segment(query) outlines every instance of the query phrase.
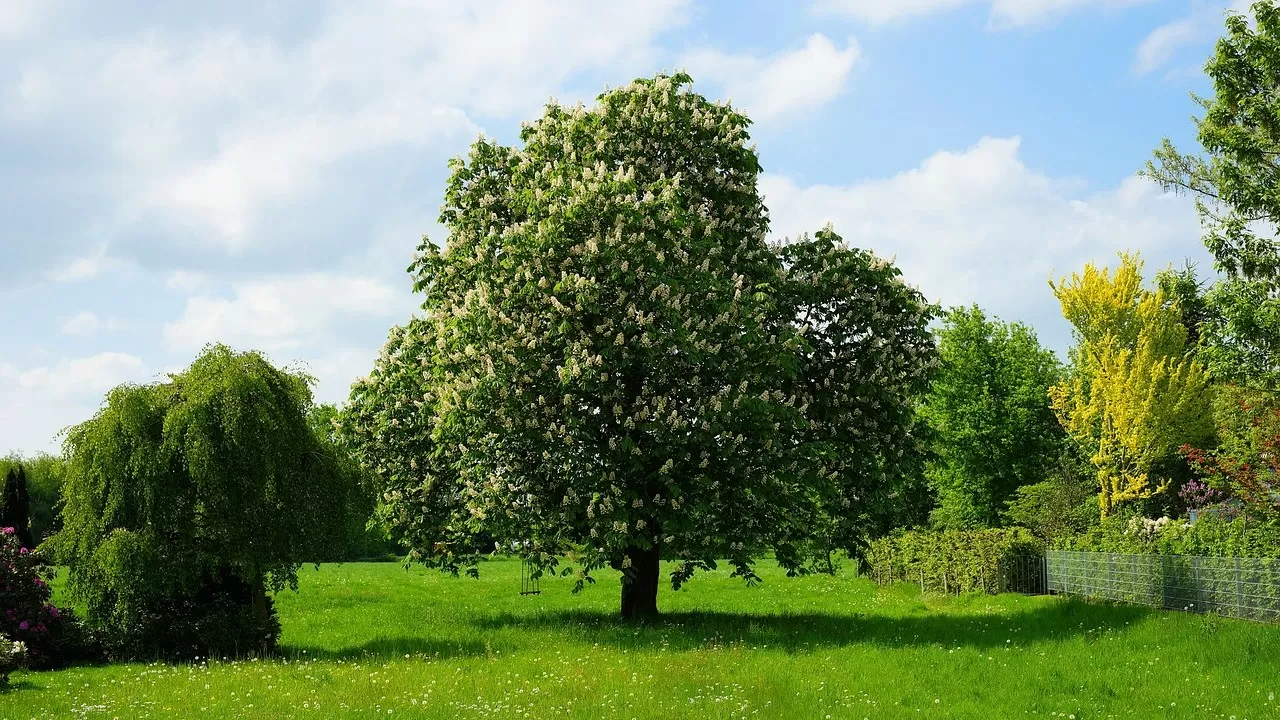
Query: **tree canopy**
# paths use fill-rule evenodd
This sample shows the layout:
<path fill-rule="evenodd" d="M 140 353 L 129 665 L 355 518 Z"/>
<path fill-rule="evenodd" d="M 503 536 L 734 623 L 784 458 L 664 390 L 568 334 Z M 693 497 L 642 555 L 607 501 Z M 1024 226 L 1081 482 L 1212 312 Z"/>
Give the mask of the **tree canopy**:
<path fill-rule="evenodd" d="M 595 108 L 548 106 L 541 119 L 523 128 L 521 149 L 480 138 L 465 159 L 454 160 L 441 219 L 449 234 L 443 252 L 425 239 L 410 270 L 424 299 L 422 316 L 394 329 L 371 375 L 354 386 L 341 431 L 382 485 L 384 518 L 404 531 L 417 558 L 454 571 L 475 561 L 473 537 L 484 531 L 509 547 L 514 542 L 538 566 L 576 575 L 578 588 L 604 565 L 623 570 L 623 615 L 655 613 L 659 558 L 675 559 L 674 584 L 727 557 L 738 575 L 753 580 L 752 559 L 772 547 L 782 563 L 799 572 L 822 543 L 852 545 L 887 476 L 919 455 L 912 407 L 933 360 L 927 327 L 932 309 L 892 266 L 868 252 L 847 248 L 828 230 L 776 250 L 764 242 L 769 222 L 756 184 L 761 165 L 748 141 L 746 116 L 691 92 L 687 75 L 647 78 L 601 95 Z"/>
<path fill-rule="evenodd" d="M 16 471 L 11 467 L 6 474 L 4 482 L 2 504 L 0 504 L 0 528 L 6 527 L 13 528 L 14 533 L 22 547 L 34 549 L 35 545 L 30 525 L 31 515 L 31 506 L 26 473 L 22 465 L 18 465 Z"/>
<path fill-rule="evenodd" d="M 1280 218 L 1280 98 L 1274 91 L 1280 81 L 1280 8 L 1270 0 L 1252 3 L 1251 18 L 1242 14 L 1228 15 L 1225 32 L 1204 68 L 1213 84 L 1213 96 L 1195 99 L 1204 109 L 1204 116 L 1194 120 L 1203 154 L 1182 154 L 1167 138 L 1147 166 L 1145 174 L 1169 189 L 1195 196 L 1205 234 L 1204 240 L 1224 278 L 1207 292 L 1208 314 L 1200 329 L 1202 359 L 1213 377 L 1273 390 L 1280 386 L 1280 246 L 1276 243 L 1276 228 Z"/>
<path fill-rule="evenodd" d="M 307 417 L 312 402 L 308 376 L 274 368 L 263 356 L 218 345 L 206 348 L 188 369 L 151 385 L 121 385 L 108 393 L 105 404 L 93 418 L 68 430 L 63 447 L 67 459 L 62 530 L 47 543 L 69 568 L 69 589 L 86 605 L 89 618 L 117 630 L 142 645 L 169 650 L 208 651 L 220 635 L 233 635 L 248 628 L 270 628 L 266 591 L 294 584 L 300 563 L 330 554 L 344 541 L 347 482 L 319 443 Z M 177 608 L 192 612 L 222 610 L 245 614 L 200 625 L 203 618 L 166 617 Z M 193 637 L 173 638 L 188 619 L 200 626 Z"/>
<path fill-rule="evenodd" d="M 31 541 L 37 545 L 55 532 L 60 526 L 61 519 L 58 515 L 65 462 L 61 457 L 45 453 L 23 456 L 14 453 L 0 458 L 0 474 L 6 475 L 10 471 L 16 473 L 21 469 L 25 482 L 28 499 Z"/>
<path fill-rule="evenodd" d="M 1210 396 L 1204 368 L 1187 352 L 1186 331 L 1177 302 L 1170 302 L 1162 289 L 1144 289 L 1139 257 L 1123 253 L 1115 273 L 1088 263 L 1083 272 L 1051 285 L 1075 334 L 1070 375 L 1050 391 L 1052 406 L 1064 428 L 1090 458 L 1098 473 L 1100 514 L 1107 517 L 1119 504 L 1147 499 L 1167 486 L 1169 464 L 1181 461 L 1177 449 L 1184 443 L 1198 444 L 1213 434 Z"/>
<path fill-rule="evenodd" d="M 1006 503 L 1019 487 L 1044 481 L 1057 463 L 1065 437 L 1047 401 L 1049 388 L 1061 378 L 1059 362 L 1052 352 L 1041 347 L 1033 331 L 1021 323 L 1005 323 L 989 318 L 977 305 L 949 310 L 938 333 L 940 363 L 922 412 L 934 430 L 935 461 L 931 462 L 928 475 L 939 496 L 939 507 L 934 515 L 938 524 L 956 529 L 999 526 Z"/>

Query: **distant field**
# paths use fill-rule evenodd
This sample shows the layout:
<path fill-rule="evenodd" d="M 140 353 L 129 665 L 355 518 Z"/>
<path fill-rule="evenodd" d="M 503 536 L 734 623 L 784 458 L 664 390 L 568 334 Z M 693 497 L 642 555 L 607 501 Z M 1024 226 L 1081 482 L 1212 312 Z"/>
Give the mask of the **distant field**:
<path fill-rule="evenodd" d="M 666 615 L 656 623 L 636 627 L 616 620 L 617 574 L 601 573 L 599 584 L 574 597 L 568 581 L 544 580 L 542 596 L 519 597 L 519 563 L 499 560 L 484 564 L 479 581 L 391 564 L 351 564 L 303 570 L 300 591 L 278 596 L 288 659 L 181 665 L 122 665 L 14 675 L 11 690 L 0 694 L 0 719 L 55 718 L 452 718 L 1080 718 L 1280 718 L 1280 627 L 1031 596 L 924 598 L 911 586 L 883 590 L 852 576 L 789 579 L 769 564 L 761 568 L 764 584 L 750 589 L 723 573 L 697 576 L 684 592 L 664 590 L 659 602 Z"/>

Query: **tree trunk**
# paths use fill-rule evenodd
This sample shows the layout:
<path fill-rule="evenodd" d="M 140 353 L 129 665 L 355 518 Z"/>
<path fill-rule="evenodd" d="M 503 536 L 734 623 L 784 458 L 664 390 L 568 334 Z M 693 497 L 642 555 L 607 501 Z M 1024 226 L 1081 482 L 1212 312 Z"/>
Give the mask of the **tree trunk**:
<path fill-rule="evenodd" d="M 259 627 L 266 628 L 270 626 L 270 601 L 266 592 L 264 579 L 259 577 L 252 589 L 251 601 L 254 614 L 258 622 Z M 268 635 L 260 640 L 258 646 L 254 650 L 263 655 L 274 653 L 276 637 L 272 635 Z"/>
<path fill-rule="evenodd" d="M 652 617 L 658 614 L 657 597 L 660 574 L 659 549 L 656 545 L 646 549 L 631 547 L 626 550 L 626 557 L 630 559 L 630 568 L 624 569 L 621 593 L 621 614 L 623 618 Z"/>

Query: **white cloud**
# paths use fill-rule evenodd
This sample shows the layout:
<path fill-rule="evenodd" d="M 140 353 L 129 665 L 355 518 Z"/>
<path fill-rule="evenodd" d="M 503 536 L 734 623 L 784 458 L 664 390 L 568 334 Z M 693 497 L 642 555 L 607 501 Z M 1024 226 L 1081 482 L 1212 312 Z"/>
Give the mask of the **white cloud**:
<path fill-rule="evenodd" d="M 1228 3 L 1216 2 L 1208 6 L 1199 8 L 1187 16 L 1171 21 L 1156 28 L 1148 34 L 1135 50 L 1134 55 L 1133 72 L 1138 75 L 1145 75 L 1166 65 L 1175 58 L 1182 49 L 1208 42 L 1223 33 L 1225 16 L 1229 13 L 1246 13 L 1252 0 L 1232 0 Z"/>
<path fill-rule="evenodd" d="M 63 360 L 54 365 L 22 369 L 7 363 L 0 363 L 0 452 L 15 450 L 26 453 L 55 450 L 58 444 L 57 434 L 63 427 L 89 419 L 100 405 L 107 391 L 124 382 L 147 382 L 155 378 L 140 358 L 133 355 L 115 352 L 104 352 L 92 356 Z"/>
<path fill-rule="evenodd" d="M 52 367 L 41 367 L 19 372 L 11 366 L 3 366 L 19 388 L 39 390 L 58 396 L 100 394 L 121 383 L 128 381 L 139 381 L 145 378 L 146 367 L 140 358 L 128 354 L 113 352 L 104 352 L 89 357 L 62 361 Z"/>
<path fill-rule="evenodd" d="M 566 82 L 585 72 L 650 72 L 655 36 L 685 22 L 691 0 L 658 0 L 642 3 L 598 3 L 591 0 L 488 0 L 478 3 L 377 1 L 316 6 L 304 38 L 285 38 L 259 32 L 250 16 L 236 29 L 224 27 L 195 32 L 162 26 L 117 38 L 45 44 L 15 67 L 16 87 L 0 88 L 0 117 L 29 130 L 57 130 L 83 137 L 89 124 L 114 172 L 99 175 L 111 183 L 112 211 L 97 223 L 112 237 L 158 222 L 181 234 L 183 245 L 206 247 L 235 254 L 287 241 L 263 226 L 262 215 L 271 209 L 305 209 L 304 200 L 351 182 L 343 165 L 389 152 L 428 149 L 450 156 L 480 131 L 471 116 L 533 112 Z"/>
<path fill-rule="evenodd" d="M 232 298 L 201 296 L 190 298 L 180 319 L 164 326 L 164 336 L 170 352 L 188 358 L 209 342 L 223 342 L 238 350 L 263 350 L 277 366 L 299 367 L 316 378 L 315 397 L 320 402 L 342 402 L 347 399 L 351 382 L 369 372 L 385 337 L 385 332 L 392 324 L 405 322 L 419 301 L 406 290 L 396 289 L 374 278 L 323 274 L 283 276 L 234 285 Z"/>
<path fill-rule="evenodd" d="M 204 296 L 191 297 L 180 320 L 164 325 L 165 342 L 173 352 L 195 352 L 209 342 L 223 342 L 239 349 L 257 349 L 272 353 L 294 353 L 304 346 L 318 347 L 331 340 L 337 323 L 356 317 L 402 320 L 413 307 L 412 297 L 374 278 L 318 274 L 309 274 L 268 279 L 236 285 L 232 299 Z"/>
<path fill-rule="evenodd" d="M 94 250 L 46 273 L 47 279 L 60 283 L 70 283 L 90 279 L 106 272 L 124 267 L 126 263 L 119 259 L 108 255 L 106 243 L 99 243 Z"/>
<path fill-rule="evenodd" d="M 154 339 L 139 333 L 137 355 L 61 360 L 43 347 L 33 357 L 0 359 L 0 447 L 40 449 L 61 424 L 87 418 L 100 401 L 105 378 L 157 368 L 182 368 L 208 340 L 265 350 L 281 365 L 305 359 L 320 380 L 319 397 L 339 400 L 352 379 L 368 371 L 389 325 L 404 320 L 417 302 L 397 284 L 420 232 L 433 229 L 447 158 L 463 151 L 485 123 L 514 131 L 517 119 L 535 116 L 549 96 L 592 97 L 604 83 L 652 73 L 660 66 L 658 39 L 688 21 L 694 0 L 606 3 L 589 0 L 481 0 L 465 3 L 407 0 L 254 3 L 240 0 L 175 10 L 162 3 L 121 3 L 108 8 L 90 0 L 0 0 L 0 147 L 24 163 L 0 168 L 0 183 L 15 187 L 0 207 L 13 243 L 0 241 L 0 267 L 39 282 L 77 282 L 58 292 L 91 293 L 96 279 L 124 267 L 137 274 L 125 295 L 113 292 L 87 316 L 69 319 L 46 309 L 47 333 L 101 334 L 114 328 L 126 301 L 131 325 L 153 322 L 175 290 L 189 296 Z M 269 273 L 266 280 L 235 282 L 255 273 Z M 37 333 L 25 346 L 49 341 Z"/>
<path fill-rule="evenodd" d="M 1191 201 L 1165 194 L 1145 180 L 1132 176 L 1113 189 L 1089 193 L 1076 181 L 1046 176 L 1027 167 L 1019 157 L 1020 138 L 985 138 L 964 152 L 938 152 L 914 169 L 890 177 L 849 186 L 799 186 L 787 177 L 766 174 L 760 181 L 777 238 L 817 230 L 828 220 L 849 243 L 895 257 L 908 282 L 921 288 L 927 297 L 948 305 L 978 303 L 1005 318 L 1032 322 L 1051 343 L 1065 341 L 1065 330 L 1046 282 L 1053 276 L 1078 270 L 1088 260 L 1112 263 L 1119 249 L 1141 250 L 1150 271 L 1192 256 L 1208 272 L 1208 258 L 1200 242 L 1198 220 Z"/>
<path fill-rule="evenodd" d="M 62 334 L 85 337 L 94 335 L 98 332 L 102 325 L 97 315 L 90 311 L 82 311 L 71 318 L 62 326 Z"/>
<path fill-rule="evenodd" d="M 752 118 L 766 120 L 789 113 L 813 109 L 832 100 L 844 91 L 851 71 L 862 55 L 856 40 L 850 38 L 842 50 L 823 34 L 817 32 L 808 38 L 804 47 L 782 52 L 766 58 L 708 50 L 686 56 L 684 64 L 696 78 L 721 85 L 737 107 L 744 109 Z"/>
<path fill-rule="evenodd" d="M 1023 27 L 1041 25 L 1073 12 L 1089 8 L 1116 9 L 1147 3 L 1154 0 L 817 0 L 814 8 L 820 12 L 842 15 L 874 25 L 883 25 L 955 10 L 962 7 L 980 5 L 989 6 L 989 25 L 994 28 Z"/>
<path fill-rule="evenodd" d="M 7 36 L 15 36 L 29 31 L 53 10 L 57 0 L 3 0 L 0 4 L 0 41 Z"/>
<path fill-rule="evenodd" d="M 116 332 L 126 327 L 126 323 L 114 317 L 102 318 L 92 311 L 82 311 L 68 319 L 62 326 L 62 333 L 66 335 L 85 337 L 93 336 L 101 332 Z"/>
<path fill-rule="evenodd" d="M 171 272 L 166 279 L 165 283 L 168 288 L 189 292 L 195 292 L 207 286 L 210 282 L 210 278 L 206 274 L 183 270 Z"/>

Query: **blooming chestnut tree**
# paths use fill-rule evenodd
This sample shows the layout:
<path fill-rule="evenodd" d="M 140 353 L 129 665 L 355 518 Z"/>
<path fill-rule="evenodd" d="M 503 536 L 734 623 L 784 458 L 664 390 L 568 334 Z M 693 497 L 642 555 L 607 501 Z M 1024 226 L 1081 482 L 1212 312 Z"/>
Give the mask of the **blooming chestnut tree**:
<path fill-rule="evenodd" d="M 441 219 L 449 233 L 444 251 L 424 239 L 410 270 L 424 299 L 422 316 L 394 329 L 370 376 L 355 383 L 338 431 L 382 484 L 384 520 L 403 531 L 417 559 L 455 571 L 476 561 L 478 534 L 519 550 L 538 567 L 576 577 L 580 589 L 596 569 L 610 565 L 623 573 L 622 615 L 655 613 L 661 560 L 673 560 L 673 585 L 726 558 L 737 575 L 753 581 L 752 558 L 771 548 L 789 569 L 801 571 L 821 548 L 850 547 L 860 539 L 859 527 L 897 466 L 910 467 L 920 451 L 913 425 L 913 400 L 924 388 L 934 352 L 926 326 L 934 311 L 892 266 L 864 251 L 848 249 L 829 229 L 778 248 L 766 244 L 767 214 L 757 188 L 759 161 L 748 140 L 746 116 L 691 92 L 688 75 L 644 79 L 601 95 L 595 108 L 549 106 L 541 119 L 523 128 L 520 149 L 481 139 L 452 168 Z"/>

